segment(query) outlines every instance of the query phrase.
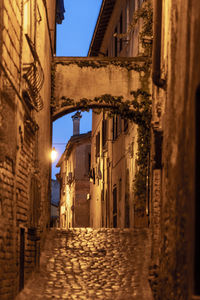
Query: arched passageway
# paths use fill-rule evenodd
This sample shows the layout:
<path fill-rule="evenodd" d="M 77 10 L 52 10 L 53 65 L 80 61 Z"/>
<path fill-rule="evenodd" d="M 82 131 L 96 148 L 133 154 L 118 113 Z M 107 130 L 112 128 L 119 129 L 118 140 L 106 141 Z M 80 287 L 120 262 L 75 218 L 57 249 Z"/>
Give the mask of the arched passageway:
<path fill-rule="evenodd" d="M 52 71 L 52 122 L 66 114 L 78 110 L 86 111 L 90 109 L 98 110 L 99 115 L 93 115 L 93 122 L 92 131 L 90 136 L 91 148 L 90 163 L 83 163 L 88 166 L 87 174 L 90 181 L 90 188 L 86 194 L 90 203 L 90 221 L 88 225 L 92 227 L 125 227 L 144 226 L 148 225 L 148 213 L 146 209 L 148 200 L 146 183 L 148 177 L 150 142 L 151 103 L 150 86 L 150 63 L 145 57 L 127 58 L 76 58 L 58 57 L 53 60 Z M 71 198 L 63 202 L 61 215 L 65 215 L 66 201 L 70 203 L 67 209 L 67 222 L 62 222 L 65 228 L 71 227 L 74 222 L 70 221 L 69 212 L 73 209 L 73 216 L 76 206 L 73 197 L 67 196 L 76 177 L 81 168 L 69 163 L 69 157 L 75 142 L 80 144 L 80 137 L 72 137 L 58 165 L 63 166 L 63 157 L 66 157 L 65 170 L 60 173 L 62 181 L 64 198 Z M 127 185 L 130 191 L 130 195 L 127 199 Z M 125 176 L 128 171 L 129 177 Z M 83 157 L 87 162 L 88 158 Z M 78 155 L 82 157 L 83 153 Z"/>

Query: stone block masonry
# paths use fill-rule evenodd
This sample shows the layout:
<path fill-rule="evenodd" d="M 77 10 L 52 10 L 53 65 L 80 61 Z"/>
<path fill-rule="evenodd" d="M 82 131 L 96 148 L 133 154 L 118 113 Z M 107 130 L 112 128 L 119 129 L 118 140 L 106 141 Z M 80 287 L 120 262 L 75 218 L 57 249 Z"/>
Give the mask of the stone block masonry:
<path fill-rule="evenodd" d="M 16 236 L 13 219 L 13 215 L 14 211 L 13 207 L 14 187 L 14 178 L 12 168 L 12 161 L 8 159 L 2 163 L 0 163 L 0 216 L 1 220 L 0 225 L 0 277 L 1 281 L 0 290 L 0 299 L 11 299 L 15 289 L 17 288 L 17 284 L 16 277 L 17 269 L 15 261 L 14 244 Z"/>
<path fill-rule="evenodd" d="M 50 66 L 52 53 L 49 28 L 53 29 L 55 25 L 55 0 L 50 1 L 52 5 L 45 9 L 45 1 L 39 0 L 35 1 L 1 0 L 0 5 L 0 221 L 0 300 L 13 300 L 34 269 L 39 265 L 40 241 L 44 240 L 45 232 L 50 220 L 50 162 L 48 155 L 51 146 L 50 125 L 50 93 L 51 89 L 50 74 Z M 38 98 L 44 105 L 42 112 L 38 110 L 33 105 L 36 95 L 27 95 L 28 86 L 33 91 L 37 82 L 37 64 L 41 65 L 41 72 L 45 74 L 44 86 L 40 87 Z M 32 73 L 28 83 L 24 79 L 24 74 L 34 64 L 36 73 Z M 31 17 L 28 21 L 23 16 L 26 9 Z M 40 14 L 41 20 L 37 20 L 37 14 Z M 30 44 L 25 37 L 29 35 Z M 48 20 L 52 24 L 47 24 Z"/>

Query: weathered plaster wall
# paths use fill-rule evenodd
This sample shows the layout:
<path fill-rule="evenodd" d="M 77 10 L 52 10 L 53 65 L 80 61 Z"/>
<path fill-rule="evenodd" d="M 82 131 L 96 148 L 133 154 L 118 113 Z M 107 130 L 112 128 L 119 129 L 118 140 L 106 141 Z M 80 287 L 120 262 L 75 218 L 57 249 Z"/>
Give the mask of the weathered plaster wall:
<path fill-rule="evenodd" d="M 61 167 L 60 172 L 61 184 L 60 217 L 60 222 L 61 226 L 65 228 L 74 227 L 89 227 L 89 220 L 90 216 L 89 207 L 89 200 L 87 200 L 87 195 L 90 191 L 89 172 L 89 155 L 91 150 L 90 139 L 90 133 L 88 133 L 88 136 L 84 137 L 81 135 L 72 136 L 62 157 L 58 165 Z M 70 171 L 72 174 L 71 180 L 69 179 Z M 75 142 L 74 137 L 76 140 Z"/>
<path fill-rule="evenodd" d="M 160 250 L 159 299 L 192 299 L 194 279 L 193 271 L 194 243 L 194 220 L 195 184 L 195 95 L 197 87 L 199 83 L 200 73 L 199 35 L 200 29 L 200 2 L 195 0 L 189 1 L 172 1 L 163 1 L 164 6 L 163 21 L 162 68 L 164 77 L 166 74 L 167 84 L 167 88 L 166 93 L 160 92 L 154 87 L 154 97 L 161 102 L 161 113 L 159 126 L 163 132 L 162 168 L 161 217 L 161 236 Z M 155 195 L 153 200 L 155 203 Z"/>
<path fill-rule="evenodd" d="M 87 194 L 91 193 L 90 192 L 89 171 L 89 153 L 91 153 L 91 145 L 90 141 L 86 141 L 85 143 L 76 147 L 76 161 L 75 182 L 75 227 L 89 227 L 90 214 L 89 199 L 87 199 Z"/>

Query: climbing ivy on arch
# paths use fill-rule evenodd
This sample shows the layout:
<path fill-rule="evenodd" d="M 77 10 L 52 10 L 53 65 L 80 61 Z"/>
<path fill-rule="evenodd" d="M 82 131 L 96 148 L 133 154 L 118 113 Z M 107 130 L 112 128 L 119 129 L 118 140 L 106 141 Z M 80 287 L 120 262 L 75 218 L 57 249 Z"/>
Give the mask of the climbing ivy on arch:
<path fill-rule="evenodd" d="M 150 94 L 141 88 L 135 91 L 131 91 L 130 95 L 132 98 L 126 100 L 121 96 L 113 96 L 109 94 L 105 94 L 101 96 L 97 97 L 93 99 L 81 98 L 78 102 L 73 99 L 62 96 L 61 107 L 69 107 L 74 106 L 74 110 L 88 111 L 91 108 L 95 109 L 95 113 L 101 113 L 102 109 L 108 113 L 108 117 L 112 117 L 117 114 L 121 116 L 123 120 L 124 119 L 128 119 L 138 125 L 137 133 L 138 131 L 137 139 L 138 149 L 136 161 L 138 167 L 136 172 L 133 186 L 134 200 L 135 207 L 137 211 L 144 213 L 146 205 L 146 181 L 148 169 L 148 157 L 150 150 L 150 130 L 152 113 L 152 109 L 151 105 L 152 103 Z"/>

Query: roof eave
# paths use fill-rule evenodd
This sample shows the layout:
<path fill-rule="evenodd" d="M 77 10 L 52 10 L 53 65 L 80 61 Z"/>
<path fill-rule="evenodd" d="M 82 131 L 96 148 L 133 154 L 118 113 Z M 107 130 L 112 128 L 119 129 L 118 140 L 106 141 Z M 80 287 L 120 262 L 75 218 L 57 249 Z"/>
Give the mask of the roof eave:
<path fill-rule="evenodd" d="M 93 35 L 88 52 L 88 56 L 98 56 L 101 45 L 107 28 L 107 26 L 109 23 L 110 18 L 112 14 L 116 0 L 103 0 L 100 11 L 95 28 Z M 105 17 L 104 19 L 103 21 L 103 17 Z M 106 18 L 105 16 L 106 14 Z M 96 43 L 96 47 L 95 45 Z"/>

